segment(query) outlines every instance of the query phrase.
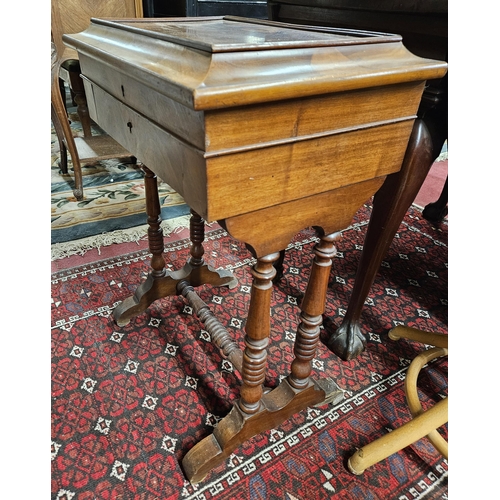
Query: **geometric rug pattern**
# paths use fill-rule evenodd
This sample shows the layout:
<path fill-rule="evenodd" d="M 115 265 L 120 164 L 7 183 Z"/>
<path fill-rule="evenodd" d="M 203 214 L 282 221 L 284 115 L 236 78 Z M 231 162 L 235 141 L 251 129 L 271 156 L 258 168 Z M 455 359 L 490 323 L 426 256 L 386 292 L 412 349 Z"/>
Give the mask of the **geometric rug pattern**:
<path fill-rule="evenodd" d="M 158 300 L 123 328 L 115 324 L 110 313 L 119 302 L 132 294 L 149 272 L 149 251 L 141 250 L 52 274 L 52 446 L 52 500 L 122 499 L 161 500 L 255 499 L 430 500 L 447 499 L 448 463 L 425 438 L 356 476 L 347 471 L 346 460 L 358 448 L 410 420 L 403 387 L 407 366 L 423 346 L 408 340 L 390 341 L 386 332 L 398 323 L 447 334 L 447 223 L 437 227 L 424 220 L 418 210 L 410 208 L 382 265 L 365 305 L 360 323 L 367 340 L 367 349 L 352 361 L 341 361 L 320 342 L 313 364 L 313 378 L 331 376 L 345 393 L 341 403 L 302 410 L 273 430 L 258 435 L 238 447 L 231 456 L 196 486 L 186 481 L 180 463 L 189 448 L 210 433 L 238 397 L 239 376 L 213 343 L 183 297 L 176 296 Z M 297 233 L 287 250 L 282 281 L 273 287 L 271 331 L 266 386 L 276 387 L 289 370 L 301 301 L 306 288 L 313 244 L 318 240 L 312 227 Z M 241 348 L 250 296 L 252 255 L 216 224 L 207 228 L 204 258 L 212 267 L 230 269 L 238 280 L 236 289 L 200 287 L 197 292 Z M 333 262 L 321 335 L 323 342 L 340 324 L 350 297 L 371 206 L 364 205 L 336 245 L 338 252 Z M 424 410 L 448 394 L 446 357 L 425 366 L 419 378 L 419 394 Z M 189 253 L 189 240 L 183 239 L 168 242 L 164 257 L 172 271 L 183 265 Z M 447 425 L 439 430 L 447 439 Z"/>

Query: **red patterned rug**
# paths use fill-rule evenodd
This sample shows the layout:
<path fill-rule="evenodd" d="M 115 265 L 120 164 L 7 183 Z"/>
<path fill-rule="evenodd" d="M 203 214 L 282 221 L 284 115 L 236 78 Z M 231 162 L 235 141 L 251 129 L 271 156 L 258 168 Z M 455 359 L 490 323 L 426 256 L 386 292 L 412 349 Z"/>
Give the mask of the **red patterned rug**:
<path fill-rule="evenodd" d="M 186 481 L 179 463 L 192 445 L 211 432 L 238 396 L 238 377 L 213 344 L 182 297 L 163 298 L 124 327 L 116 327 L 110 314 L 116 304 L 131 294 L 149 271 L 149 252 L 143 250 L 52 273 L 52 499 L 65 500 L 109 499 L 134 500 L 268 499 L 273 500 L 317 499 L 372 500 L 447 499 L 448 489 L 448 465 L 425 438 L 369 469 L 359 477 L 347 471 L 345 463 L 354 450 L 410 420 L 403 389 L 406 368 L 422 346 L 406 340 L 392 342 L 386 332 L 398 323 L 447 334 L 447 223 L 435 227 L 423 219 L 419 211 L 411 207 L 402 224 L 372 288 L 362 316 L 362 326 L 367 338 L 367 350 L 354 360 L 342 362 L 321 343 L 313 365 L 313 376 L 330 375 L 345 392 L 342 403 L 302 411 L 275 429 L 252 438 L 196 486 Z M 266 385 L 274 388 L 289 370 L 301 298 L 305 290 L 315 233 L 310 228 L 297 235 L 286 253 L 284 278 L 274 289 L 272 305 L 272 329 Z M 202 287 L 197 291 L 238 343 L 243 344 L 243 328 L 249 303 L 252 258 L 244 246 L 232 239 L 217 225 L 206 232 L 205 260 L 214 267 L 231 269 L 240 283 L 236 289 Z M 339 326 L 350 296 L 370 210 L 369 205 L 358 211 L 352 227 L 344 231 L 332 269 L 322 339 Z M 441 359 L 424 368 L 419 379 L 420 398 L 425 409 L 447 393 L 447 360 Z M 184 238 L 167 244 L 166 259 L 175 270 L 186 261 L 190 242 Z M 440 430 L 447 438 L 447 426 Z"/>

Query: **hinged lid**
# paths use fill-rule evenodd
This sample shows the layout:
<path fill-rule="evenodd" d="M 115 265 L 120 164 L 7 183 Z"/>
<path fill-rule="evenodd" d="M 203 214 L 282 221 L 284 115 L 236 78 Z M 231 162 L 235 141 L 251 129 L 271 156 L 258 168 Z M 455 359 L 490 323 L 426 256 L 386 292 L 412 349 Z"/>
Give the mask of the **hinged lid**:
<path fill-rule="evenodd" d="M 400 36 L 374 32 L 295 25 L 262 20 L 231 17 L 198 18 L 92 19 L 89 28 L 82 33 L 63 36 L 63 41 L 78 51 L 84 75 L 110 91 L 109 84 L 96 65 L 110 66 L 154 90 L 196 110 L 214 109 L 309 96 L 397 83 L 419 81 L 442 77 L 446 71 L 446 63 L 417 57 L 410 53 L 403 45 Z M 92 60 L 92 68 L 87 64 Z"/>

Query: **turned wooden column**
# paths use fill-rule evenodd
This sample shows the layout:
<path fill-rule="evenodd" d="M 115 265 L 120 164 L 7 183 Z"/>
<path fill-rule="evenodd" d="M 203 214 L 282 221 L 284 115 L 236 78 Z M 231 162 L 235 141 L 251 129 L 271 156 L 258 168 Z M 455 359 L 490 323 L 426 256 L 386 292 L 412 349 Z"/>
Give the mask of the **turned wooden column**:
<path fill-rule="evenodd" d="M 245 346 L 242 369 L 242 386 L 240 390 L 239 408 L 247 414 L 255 414 L 260 408 L 260 401 L 262 397 L 267 365 L 267 349 L 270 332 L 270 311 L 272 288 L 272 281 L 276 273 L 272 263 L 279 258 L 279 253 L 274 253 L 258 259 L 252 270 L 253 279 L 248 317 L 246 325 Z"/>
<path fill-rule="evenodd" d="M 145 175 L 144 179 L 145 185 L 146 206 L 148 229 L 148 239 L 149 249 L 152 254 L 150 265 L 151 265 L 151 273 L 154 278 L 159 278 L 165 276 L 166 272 L 165 265 L 165 261 L 163 256 L 164 248 L 164 238 L 163 231 L 161 227 L 161 209 L 158 194 L 157 175 L 143 164 L 141 167 Z"/>
<path fill-rule="evenodd" d="M 181 293 L 178 288 L 179 283 L 184 282 L 194 287 L 209 284 L 213 286 L 227 286 L 231 289 L 237 285 L 237 281 L 230 271 L 224 270 L 215 270 L 204 262 L 203 256 L 204 252 L 203 244 L 205 235 L 204 228 L 204 219 L 192 209 L 191 211 L 190 228 L 190 238 L 191 242 L 190 255 L 186 263 L 182 268 L 172 272 L 167 272 L 164 257 L 164 237 L 161 225 L 161 208 L 158 193 L 157 175 L 143 164 L 141 167 L 145 175 L 145 190 L 149 249 L 152 255 L 150 265 L 151 269 L 147 278 L 136 290 L 132 296 L 128 297 L 114 309 L 113 314 L 116 323 L 120 326 L 124 326 L 134 317 L 142 313 L 156 300 Z"/>
<path fill-rule="evenodd" d="M 190 250 L 190 257 L 189 261 L 192 266 L 201 266 L 204 262 L 203 257 L 204 253 L 204 249 L 203 244 L 205 235 L 204 228 L 204 221 L 202 217 L 191 209 L 190 230 L 191 247 Z"/>
<path fill-rule="evenodd" d="M 311 370 L 311 362 L 315 355 L 319 339 L 322 317 L 325 307 L 328 282 L 333 258 L 337 252 L 333 242 L 339 240 L 342 234 L 338 232 L 327 236 L 323 235 L 320 241 L 314 248 L 314 257 L 307 289 L 301 307 L 300 322 L 297 333 L 294 348 L 295 358 L 291 365 L 291 372 L 288 378 L 290 385 L 297 389 L 308 387 Z"/>
<path fill-rule="evenodd" d="M 274 390 L 263 392 L 267 363 L 267 349 L 270 332 L 270 308 L 273 279 L 276 273 L 273 264 L 279 257 L 279 251 L 258 259 L 252 270 L 253 280 L 248 318 L 246 326 L 245 347 L 242 360 L 240 398 L 229 413 L 217 425 L 212 433 L 193 446 L 183 458 L 182 465 L 187 478 L 193 483 L 201 482 L 207 473 L 223 461 L 243 442 L 259 433 L 276 427 L 298 411 L 311 406 L 318 406 L 343 400 L 343 393 L 331 378 L 321 378 L 317 381 L 310 378 L 311 366 L 319 338 L 319 328 L 325 303 L 331 259 L 335 253 L 333 242 L 340 234 L 336 233 L 329 236 L 323 236 L 315 249 L 315 256 L 301 316 L 301 322 L 295 342 L 295 359 L 292 363 L 291 372 Z M 192 296 L 190 302 L 205 317 L 205 304 L 199 304 L 198 298 Z M 193 292 L 180 283 L 186 298 Z M 220 325 L 215 324 L 213 331 L 218 330 Z M 223 332 L 224 342 L 229 340 Z M 215 342 L 221 347 L 223 343 Z"/>
<path fill-rule="evenodd" d="M 68 72 L 70 89 L 74 101 L 77 107 L 77 113 L 80 120 L 85 139 L 92 137 L 91 126 L 91 121 L 83 81 L 80 75 L 79 66 L 78 63 L 78 68 L 71 67 Z"/>

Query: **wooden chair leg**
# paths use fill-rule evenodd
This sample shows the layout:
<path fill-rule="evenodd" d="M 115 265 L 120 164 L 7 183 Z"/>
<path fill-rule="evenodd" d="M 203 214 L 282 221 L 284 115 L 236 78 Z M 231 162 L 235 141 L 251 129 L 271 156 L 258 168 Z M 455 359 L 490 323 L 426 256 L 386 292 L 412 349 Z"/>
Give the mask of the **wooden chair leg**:
<path fill-rule="evenodd" d="M 438 428 L 446 423 L 448 419 L 448 399 L 446 398 L 435 404 L 432 408 L 398 428 L 356 451 L 348 460 L 348 468 L 354 474 L 359 475 L 363 473 L 366 469 L 375 464 L 426 436 L 429 432 Z"/>
<path fill-rule="evenodd" d="M 449 335 L 423 331 L 418 329 L 400 325 L 391 329 L 388 333 L 389 339 L 396 341 L 403 338 L 416 341 L 428 345 L 445 348 L 448 348 L 448 336 Z"/>
<path fill-rule="evenodd" d="M 389 332 L 389 337 L 393 340 L 404 338 L 430 345 L 439 346 L 423 351 L 414 358 L 408 369 L 405 381 L 405 394 L 412 418 L 409 422 L 357 450 L 348 460 L 348 469 L 354 474 L 358 475 L 363 473 L 366 469 L 419 440 L 426 436 L 438 451 L 446 458 L 448 458 L 448 443 L 436 430 L 448 421 L 448 398 L 444 398 L 428 410 L 424 412 L 418 396 L 417 382 L 419 373 L 424 366 L 434 359 L 448 354 L 448 335 L 421 331 L 417 329 L 398 325 Z"/>
<path fill-rule="evenodd" d="M 61 148 L 61 170 L 67 174 L 67 151 L 69 151 L 72 160 L 74 172 L 74 181 L 75 185 L 73 192 L 77 200 L 83 200 L 83 184 L 82 171 L 79 156 L 69 123 L 64 103 L 61 94 L 59 83 L 58 71 L 55 71 L 52 78 L 51 93 L 51 113 L 54 126 L 59 142 L 63 142 L 65 147 Z"/>
<path fill-rule="evenodd" d="M 56 134 L 58 140 L 59 148 L 59 166 L 63 174 L 68 174 L 67 152 L 67 148 L 63 139 L 64 135 L 64 132 L 60 123 L 59 117 L 58 117 L 53 105 L 51 105 L 51 118 Z"/>

